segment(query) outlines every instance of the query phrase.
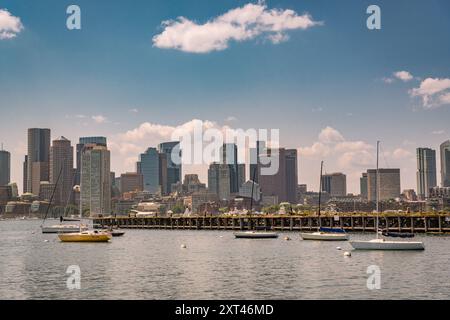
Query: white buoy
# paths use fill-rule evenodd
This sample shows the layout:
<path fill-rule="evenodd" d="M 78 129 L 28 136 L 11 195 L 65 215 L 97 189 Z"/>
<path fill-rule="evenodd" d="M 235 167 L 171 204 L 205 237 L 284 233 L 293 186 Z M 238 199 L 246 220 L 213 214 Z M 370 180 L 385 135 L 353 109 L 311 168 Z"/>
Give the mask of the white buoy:
<path fill-rule="evenodd" d="M 184 244 L 182 244 L 181 247 L 182 249 L 186 249 L 188 247 Z"/>
<path fill-rule="evenodd" d="M 342 250 L 342 248 L 338 246 L 338 247 L 335 248 L 338 250 Z"/>
<path fill-rule="evenodd" d="M 347 251 L 345 253 L 344 251 L 344 256 L 346 256 L 350 257 L 351 255 L 351 253 Z"/>

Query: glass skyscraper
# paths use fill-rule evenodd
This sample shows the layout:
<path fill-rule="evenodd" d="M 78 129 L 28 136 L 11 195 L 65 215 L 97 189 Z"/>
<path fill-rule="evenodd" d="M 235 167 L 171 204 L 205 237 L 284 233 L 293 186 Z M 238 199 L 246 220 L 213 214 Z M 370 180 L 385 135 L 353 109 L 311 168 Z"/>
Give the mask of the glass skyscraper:
<path fill-rule="evenodd" d="M 428 148 L 417 148 L 417 194 L 420 199 L 424 199 L 429 197 L 430 188 L 437 186 L 436 160 L 436 151 Z"/>
<path fill-rule="evenodd" d="M 158 193 L 160 190 L 160 159 L 159 154 L 156 148 L 151 148 L 146 149 L 146 152 L 140 155 L 140 159 L 138 167 L 139 167 L 140 171 L 139 173 L 143 175 L 143 186 L 144 190 L 154 194 Z"/>

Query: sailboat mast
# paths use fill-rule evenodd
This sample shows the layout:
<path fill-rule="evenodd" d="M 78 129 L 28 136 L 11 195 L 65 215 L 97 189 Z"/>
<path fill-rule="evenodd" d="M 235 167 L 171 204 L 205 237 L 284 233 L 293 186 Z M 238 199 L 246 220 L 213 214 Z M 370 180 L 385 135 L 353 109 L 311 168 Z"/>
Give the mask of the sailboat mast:
<path fill-rule="evenodd" d="M 322 179 L 323 165 L 323 161 L 321 161 L 320 177 L 319 190 L 319 206 L 318 211 L 319 223 L 319 227 L 321 227 L 321 221 L 320 217 L 321 213 L 321 203 L 322 185 Z"/>
<path fill-rule="evenodd" d="M 377 141 L 377 152 L 376 171 L 376 236 L 378 240 L 379 234 L 378 236 L 379 222 L 379 194 L 380 190 L 379 171 L 379 147 L 380 141 Z"/>

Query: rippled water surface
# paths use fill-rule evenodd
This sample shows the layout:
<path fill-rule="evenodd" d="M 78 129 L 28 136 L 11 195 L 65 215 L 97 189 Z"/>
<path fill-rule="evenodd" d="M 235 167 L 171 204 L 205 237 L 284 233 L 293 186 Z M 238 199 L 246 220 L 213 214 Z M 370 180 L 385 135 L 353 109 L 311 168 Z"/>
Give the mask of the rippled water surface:
<path fill-rule="evenodd" d="M 232 232 L 213 231 L 127 230 L 123 238 L 114 238 L 111 243 L 60 243 L 56 235 L 44 235 L 39 232 L 40 221 L 0 221 L 0 299 L 318 299 L 450 299 L 450 236 L 416 236 L 417 240 L 425 241 L 426 250 L 422 252 L 398 252 L 352 251 L 352 257 L 344 257 L 343 252 L 352 250 L 348 242 L 324 242 L 302 241 L 297 233 L 283 233 L 279 239 L 256 240 L 234 239 Z M 66 284 L 67 276 L 65 272 L 70 265 L 79 265 L 81 269 L 81 290 L 68 290 Z M 381 270 L 381 290 L 367 290 L 367 269 L 368 265 L 378 265 Z M 369 239 L 374 235 L 352 234 L 353 239 Z M 287 234 L 293 241 L 283 240 Z M 181 248 L 182 243 L 186 245 L 186 249 Z M 341 246 L 341 251 L 335 248 Z"/>

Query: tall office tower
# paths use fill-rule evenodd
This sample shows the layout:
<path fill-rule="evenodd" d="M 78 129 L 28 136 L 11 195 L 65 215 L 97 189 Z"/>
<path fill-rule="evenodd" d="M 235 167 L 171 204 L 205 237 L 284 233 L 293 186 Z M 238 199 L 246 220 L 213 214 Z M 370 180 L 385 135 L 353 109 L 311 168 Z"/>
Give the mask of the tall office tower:
<path fill-rule="evenodd" d="M 28 191 L 27 187 L 28 175 L 28 157 L 26 154 L 24 159 L 23 166 L 23 193 L 27 193 Z"/>
<path fill-rule="evenodd" d="M 230 170 L 229 165 L 214 162 L 209 166 L 208 173 L 208 188 L 210 192 L 216 194 L 220 200 L 228 200 L 230 197 Z"/>
<path fill-rule="evenodd" d="M 332 173 L 330 174 L 326 174 L 322 176 L 322 190 L 323 192 L 327 192 L 330 196 L 347 196 L 346 175 L 342 173 Z"/>
<path fill-rule="evenodd" d="M 165 153 L 160 153 L 158 154 L 159 160 L 159 182 L 160 190 L 162 195 L 166 195 L 170 193 L 172 189 L 168 184 L 169 178 L 169 174 L 173 174 L 174 172 L 172 167 L 169 173 L 169 170 L 168 165 L 169 162 L 168 157 L 169 155 Z"/>
<path fill-rule="evenodd" d="M 159 167 L 160 162 L 159 155 L 156 148 L 151 148 L 147 149 L 145 153 L 141 154 L 139 162 L 140 164 L 140 172 L 143 176 L 144 190 L 149 192 L 153 194 L 156 194 L 160 192 L 160 172 L 159 174 L 160 166 Z"/>
<path fill-rule="evenodd" d="M 286 166 L 285 164 L 286 172 L 286 191 L 287 201 L 291 203 L 297 203 L 297 197 L 298 173 L 298 166 L 297 149 L 286 149 L 285 154 L 285 158 Z"/>
<path fill-rule="evenodd" d="M 400 189 L 400 169 L 387 169 L 379 168 L 379 182 L 378 187 L 380 192 L 379 199 L 380 201 L 394 199 L 399 197 L 401 192 Z M 369 201 L 376 201 L 377 189 L 377 178 L 376 169 L 368 169 L 367 172 L 367 176 L 368 198 Z"/>
<path fill-rule="evenodd" d="M 27 173 L 27 192 L 30 192 L 38 196 L 41 181 L 49 181 L 49 172 L 50 150 L 50 129 L 30 128 L 32 129 L 28 129 L 28 150 Z"/>
<path fill-rule="evenodd" d="M 110 152 L 105 146 L 99 146 L 95 144 L 86 144 L 81 153 L 81 195 L 80 200 L 83 213 L 88 210 L 91 216 L 96 216 L 102 214 L 111 214 L 111 189 Z"/>
<path fill-rule="evenodd" d="M 181 163 L 176 163 L 181 161 L 181 151 L 179 142 L 175 141 L 176 142 L 167 142 L 159 144 L 158 149 L 159 153 L 166 154 L 167 167 L 165 176 L 167 177 L 167 181 L 164 181 L 166 185 L 162 185 L 164 191 L 164 195 L 172 192 L 171 188 L 172 184 L 176 184 L 177 182 L 181 182 L 182 178 L 182 167 Z M 180 159 L 173 158 L 173 155 L 175 155 Z"/>
<path fill-rule="evenodd" d="M 95 144 L 95 145 L 107 147 L 107 139 L 108 138 L 99 136 L 95 137 L 80 137 L 79 142 L 76 146 L 76 168 L 75 183 L 76 185 L 80 185 L 81 164 L 81 156 L 84 146 L 90 144 L 90 145 Z"/>
<path fill-rule="evenodd" d="M 121 174 L 120 181 L 120 191 L 122 194 L 127 192 L 134 191 L 142 191 L 143 189 L 143 178 L 142 174 L 138 173 L 123 173 L 125 174 Z"/>
<path fill-rule="evenodd" d="M 237 165 L 238 169 L 238 181 L 239 191 L 241 187 L 246 181 L 246 175 L 245 164 L 241 163 Z"/>
<path fill-rule="evenodd" d="M 232 143 L 226 143 L 221 147 L 220 154 L 220 163 L 228 166 L 229 170 L 230 182 L 229 181 L 230 188 L 230 192 L 235 194 L 239 193 L 239 189 L 245 181 L 245 164 L 238 164 L 238 149 L 236 144 Z"/>
<path fill-rule="evenodd" d="M 266 146 L 265 141 L 257 141 L 256 144 L 256 148 L 251 148 L 250 151 L 250 180 L 254 179 L 257 184 L 258 182 L 258 169 L 260 161 L 260 155 L 265 153 Z"/>
<path fill-rule="evenodd" d="M 72 190 L 74 185 L 73 166 L 73 151 L 70 140 L 62 136 L 61 137 L 53 141 L 50 153 L 50 183 L 56 186 L 54 198 L 55 204 L 60 205 L 67 205 L 68 203 L 72 203 Z M 57 180 L 59 175 L 59 181 Z"/>
<path fill-rule="evenodd" d="M 429 197 L 429 192 L 430 188 L 437 186 L 436 158 L 436 151 L 428 148 L 417 148 L 417 194 L 420 199 L 425 199 Z"/>
<path fill-rule="evenodd" d="M 297 203 L 297 198 L 296 191 L 298 183 L 297 154 L 297 150 L 280 148 L 281 149 L 267 149 L 267 157 L 278 157 L 278 171 L 272 175 L 263 174 L 263 169 L 275 165 L 273 164 L 261 164 L 259 168 L 259 182 L 263 196 L 275 196 L 278 198 L 278 202 L 284 202 Z"/>
<path fill-rule="evenodd" d="M 9 184 L 10 182 L 10 177 L 11 165 L 10 154 L 7 150 L 3 150 L 3 145 L 0 150 L 0 186 L 4 186 Z"/>
<path fill-rule="evenodd" d="M 444 187 L 450 187 L 450 140 L 447 140 L 440 145 L 441 170 L 441 186 Z"/>
<path fill-rule="evenodd" d="M 362 173 L 362 175 L 360 178 L 360 194 L 362 198 L 367 200 L 368 196 L 367 177 L 367 173 Z"/>

